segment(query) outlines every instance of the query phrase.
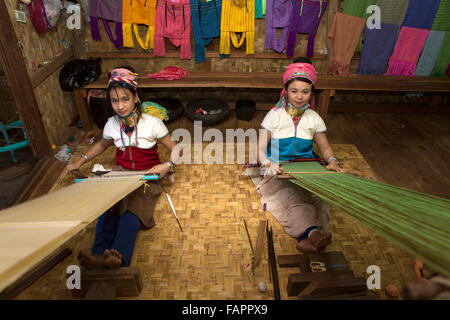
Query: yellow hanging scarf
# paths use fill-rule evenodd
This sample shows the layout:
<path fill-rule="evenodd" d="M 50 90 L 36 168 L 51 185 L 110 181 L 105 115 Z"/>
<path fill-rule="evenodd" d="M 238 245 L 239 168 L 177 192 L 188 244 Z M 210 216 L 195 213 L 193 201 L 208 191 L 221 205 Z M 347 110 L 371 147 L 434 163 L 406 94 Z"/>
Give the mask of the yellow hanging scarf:
<path fill-rule="evenodd" d="M 246 39 L 246 55 L 254 54 L 255 22 L 255 0 L 223 0 L 222 3 L 221 31 L 220 44 L 219 46 L 220 54 L 230 54 L 230 41 L 233 43 L 234 47 L 239 48 Z M 236 33 L 239 32 L 243 32 L 239 41 L 238 41 Z"/>
<path fill-rule="evenodd" d="M 155 32 L 155 24 L 156 4 L 157 0 L 123 0 L 123 35 L 124 47 L 134 47 L 132 32 L 133 29 L 137 41 L 144 51 L 149 48 L 153 49 L 153 43 Z M 138 32 L 138 24 L 148 25 L 145 43 L 142 40 Z"/>

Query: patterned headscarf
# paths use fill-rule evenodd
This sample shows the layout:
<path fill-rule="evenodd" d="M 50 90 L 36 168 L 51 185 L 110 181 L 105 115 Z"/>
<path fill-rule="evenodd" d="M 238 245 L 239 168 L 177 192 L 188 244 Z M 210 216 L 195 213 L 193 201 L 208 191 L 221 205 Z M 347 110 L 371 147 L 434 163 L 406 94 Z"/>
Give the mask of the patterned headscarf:
<path fill-rule="evenodd" d="M 132 72 L 127 69 L 121 68 L 119 69 L 113 69 L 111 72 L 111 77 L 109 81 L 108 86 L 113 82 L 117 82 L 126 83 L 130 85 L 135 89 L 137 89 L 138 84 L 136 80 L 137 74 Z"/>
<path fill-rule="evenodd" d="M 317 78 L 316 71 L 313 65 L 306 63 L 293 63 L 288 66 L 283 76 L 283 83 L 286 84 L 290 80 L 296 78 L 304 78 L 310 80 L 312 83 L 312 85 L 315 85 Z M 284 96 L 286 95 L 286 91 L 287 90 L 283 89 L 280 95 L 280 100 L 275 107 L 285 107 L 285 101 Z M 314 110 L 314 99 L 313 97 L 310 107 Z"/>

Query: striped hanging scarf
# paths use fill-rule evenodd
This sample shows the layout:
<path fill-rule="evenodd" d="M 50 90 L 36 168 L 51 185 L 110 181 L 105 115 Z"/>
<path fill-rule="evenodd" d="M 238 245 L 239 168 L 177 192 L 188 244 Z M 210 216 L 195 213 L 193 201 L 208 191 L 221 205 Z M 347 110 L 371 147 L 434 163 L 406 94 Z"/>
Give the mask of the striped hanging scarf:
<path fill-rule="evenodd" d="M 380 9 L 381 15 L 381 22 L 400 26 L 404 19 L 409 2 L 409 0 L 378 0 L 377 5 Z"/>
<path fill-rule="evenodd" d="M 445 32 L 445 34 L 443 42 L 437 58 L 436 61 L 435 65 L 430 75 L 431 76 L 436 76 L 441 77 L 446 75 L 446 71 L 449 63 L 450 61 L 450 32 Z"/>
<path fill-rule="evenodd" d="M 261 0 L 255 0 L 255 18 L 260 19 L 264 18 L 263 17 L 263 1 Z"/>
<path fill-rule="evenodd" d="M 246 55 L 254 54 L 255 24 L 255 12 L 254 14 L 255 7 L 254 0 L 223 0 L 222 5 L 221 34 L 220 38 L 219 51 L 221 55 L 229 55 L 231 52 L 230 42 L 237 48 L 241 47 L 245 40 L 246 42 Z M 240 40 L 238 42 L 236 33 L 239 33 L 242 32 Z"/>
<path fill-rule="evenodd" d="M 441 0 L 441 2 L 435 17 L 433 24 L 431 28 L 432 30 L 443 31 L 450 31 L 450 1 Z"/>
<path fill-rule="evenodd" d="M 165 56 L 166 52 L 164 38 L 168 38 L 175 47 L 180 47 L 180 59 L 191 59 L 192 54 L 191 49 L 190 35 L 191 31 L 191 19 L 190 0 L 158 0 L 156 10 L 155 37 L 155 43 L 153 52 L 155 56 Z"/>
<path fill-rule="evenodd" d="M 96 40 L 101 41 L 101 36 L 99 27 L 99 23 L 98 19 L 102 19 L 103 24 L 106 31 L 110 39 L 117 49 L 123 48 L 122 18 L 122 0 L 90 0 L 89 12 L 91 29 L 92 39 Z M 115 40 L 111 29 L 108 21 L 112 21 L 115 26 L 116 38 Z"/>
<path fill-rule="evenodd" d="M 264 49 L 272 49 L 280 53 L 284 50 L 286 44 L 289 28 L 289 26 L 292 8 L 292 4 L 291 0 L 267 0 L 268 9 L 266 16 L 266 29 Z M 281 40 L 277 41 L 277 28 L 282 28 L 280 39 Z"/>
<path fill-rule="evenodd" d="M 205 47 L 215 38 L 220 36 L 220 28 L 222 0 L 214 0 L 206 2 L 203 2 L 199 0 L 190 0 L 190 5 L 192 25 L 195 47 L 195 62 L 200 63 L 205 61 Z"/>
<path fill-rule="evenodd" d="M 394 54 L 390 57 L 388 70 L 384 75 L 396 75 L 413 77 L 415 72 L 417 62 L 429 33 L 429 30 L 419 29 L 418 28 L 402 27 L 394 50 Z"/>
<path fill-rule="evenodd" d="M 294 51 L 297 41 L 297 33 L 304 33 L 309 34 L 307 49 L 307 56 L 312 58 L 313 54 L 316 34 L 321 20 L 326 10 L 328 4 L 327 0 L 314 1 L 306 0 L 294 0 L 290 23 L 288 42 L 286 53 L 287 57 L 291 57 L 294 55 Z"/>
<path fill-rule="evenodd" d="M 397 37 L 399 26 L 383 23 L 381 23 L 381 29 L 368 29 L 366 25 L 363 37 L 364 46 L 362 51 L 359 65 L 357 71 L 358 74 L 364 74 L 381 75 L 385 73 L 388 61 L 393 51 Z"/>
<path fill-rule="evenodd" d="M 426 0 L 428 1 L 420 0 L 410 0 L 405 16 L 402 26 L 413 27 L 411 28 L 431 29 L 435 17 L 440 4 L 440 0 Z M 449 1 L 445 0 L 443 1 Z"/>
<path fill-rule="evenodd" d="M 123 0 L 123 36 L 124 42 L 123 46 L 132 48 L 134 45 L 132 33 L 134 32 L 135 37 L 142 49 L 146 50 L 154 47 L 155 28 L 156 0 Z M 145 42 L 141 39 L 138 30 L 138 25 L 144 25 L 148 26 Z"/>
<path fill-rule="evenodd" d="M 445 32 L 441 31 L 437 31 L 431 30 L 429 34 L 425 44 L 415 72 L 415 76 L 430 76 L 431 73 L 434 67 L 444 40 Z"/>

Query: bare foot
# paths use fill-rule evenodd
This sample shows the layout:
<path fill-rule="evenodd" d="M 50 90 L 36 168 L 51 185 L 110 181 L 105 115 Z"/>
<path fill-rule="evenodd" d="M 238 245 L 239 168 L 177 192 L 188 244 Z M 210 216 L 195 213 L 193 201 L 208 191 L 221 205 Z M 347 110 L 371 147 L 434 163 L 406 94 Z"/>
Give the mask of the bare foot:
<path fill-rule="evenodd" d="M 300 252 L 307 253 L 317 252 L 317 250 L 310 238 L 307 238 L 297 242 L 296 247 Z"/>
<path fill-rule="evenodd" d="M 80 252 L 78 255 L 78 260 L 79 258 L 80 265 L 88 269 L 102 268 L 103 267 L 103 263 L 104 257 L 101 255 L 93 255 L 89 253 L 85 252 Z"/>
<path fill-rule="evenodd" d="M 423 263 L 419 258 L 415 258 L 414 265 L 415 280 L 419 282 L 428 282 L 428 280 L 424 278 L 423 273 Z"/>
<path fill-rule="evenodd" d="M 310 238 L 312 242 L 319 252 L 320 251 L 321 251 L 325 249 L 325 248 L 331 241 L 332 236 L 331 233 L 322 234 L 321 232 L 314 230 L 310 236 Z"/>
<path fill-rule="evenodd" d="M 122 256 L 117 250 L 113 249 L 109 250 L 107 248 L 104 252 L 103 257 L 104 258 L 103 262 L 103 266 L 106 268 L 117 268 L 121 266 L 122 262 Z"/>

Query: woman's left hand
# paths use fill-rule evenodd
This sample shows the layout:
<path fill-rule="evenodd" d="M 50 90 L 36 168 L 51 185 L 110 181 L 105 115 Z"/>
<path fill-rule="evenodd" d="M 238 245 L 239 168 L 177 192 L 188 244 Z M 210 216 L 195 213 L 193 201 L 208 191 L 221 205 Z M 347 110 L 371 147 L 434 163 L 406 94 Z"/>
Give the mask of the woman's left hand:
<path fill-rule="evenodd" d="M 162 179 L 169 171 L 170 170 L 168 165 L 164 163 L 157 165 L 153 167 L 147 171 L 150 175 L 151 174 L 159 173 L 159 179 Z"/>
<path fill-rule="evenodd" d="M 330 170 L 342 173 L 343 172 L 345 172 L 344 169 L 341 168 L 335 160 L 332 160 L 331 163 L 326 166 L 327 169 Z"/>

